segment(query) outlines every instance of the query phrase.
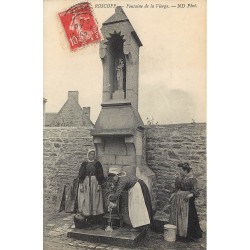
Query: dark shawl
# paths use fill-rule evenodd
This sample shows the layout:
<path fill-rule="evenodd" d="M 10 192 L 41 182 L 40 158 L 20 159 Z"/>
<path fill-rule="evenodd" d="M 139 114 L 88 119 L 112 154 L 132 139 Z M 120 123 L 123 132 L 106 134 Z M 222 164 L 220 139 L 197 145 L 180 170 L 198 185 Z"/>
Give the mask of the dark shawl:
<path fill-rule="evenodd" d="M 119 177 L 118 181 L 116 185 L 116 190 L 114 194 L 114 198 L 112 199 L 117 199 L 122 193 L 123 190 L 129 190 L 131 188 L 137 183 L 138 179 L 137 177 L 133 176 L 127 174 L 126 176 Z"/>
<path fill-rule="evenodd" d="M 100 186 L 104 181 L 103 169 L 101 163 L 99 161 L 95 161 L 94 164 L 94 169 L 91 171 L 87 171 L 86 167 L 87 167 L 88 162 L 86 161 L 82 163 L 80 167 L 79 172 L 78 179 L 79 177 L 79 183 L 83 183 L 83 182 L 87 175 L 88 176 L 96 176 L 98 182 Z"/>

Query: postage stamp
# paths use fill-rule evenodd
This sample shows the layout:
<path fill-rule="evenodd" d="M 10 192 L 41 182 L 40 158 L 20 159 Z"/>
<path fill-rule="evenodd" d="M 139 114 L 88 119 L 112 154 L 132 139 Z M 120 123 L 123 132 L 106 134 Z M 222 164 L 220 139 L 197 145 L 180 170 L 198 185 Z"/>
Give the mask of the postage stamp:
<path fill-rule="evenodd" d="M 101 35 L 98 29 L 98 26 L 93 14 L 93 10 L 89 2 L 84 2 L 75 5 L 71 7 L 65 11 L 58 13 L 60 19 L 67 37 L 71 50 L 75 50 L 79 48 L 83 47 L 92 43 L 99 42 L 101 39 Z"/>

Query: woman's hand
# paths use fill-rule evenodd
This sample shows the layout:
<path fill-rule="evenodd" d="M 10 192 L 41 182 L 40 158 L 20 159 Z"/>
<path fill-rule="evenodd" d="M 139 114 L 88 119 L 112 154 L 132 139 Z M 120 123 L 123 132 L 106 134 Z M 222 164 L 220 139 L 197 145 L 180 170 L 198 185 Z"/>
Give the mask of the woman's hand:
<path fill-rule="evenodd" d="M 109 206 L 112 208 L 115 208 L 117 205 L 115 203 L 111 202 L 109 202 Z"/>
<path fill-rule="evenodd" d="M 113 210 L 112 209 L 116 207 L 117 205 L 115 203 L 111 202 L 109 202 L 108 209 L 109 212 Z"/>
<path fill-rule="evenodd" d="M 84 192 L 83 184 L 79 184 L 79 186 L 80 192 Z"/>
<path fill-rule="evenodd" d="M 101 185 L 97 185 L 97 192 L 100 192 L 101 190 Z"/>
<path fill-rule="evenodd" d="M 193 197 L 193 196 L 192 192 L 191 194 L 188 194 L 184 199 L 184 201 L 188 202 L 191 197 Z"/>

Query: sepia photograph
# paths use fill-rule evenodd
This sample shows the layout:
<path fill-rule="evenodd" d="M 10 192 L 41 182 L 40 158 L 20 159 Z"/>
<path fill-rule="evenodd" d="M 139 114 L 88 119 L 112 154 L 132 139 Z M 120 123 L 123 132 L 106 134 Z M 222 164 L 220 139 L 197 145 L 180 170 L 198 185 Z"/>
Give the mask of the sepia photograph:
<path fill-rule="evenodd" d="M 45 250 L 107 249 L 195 249 L 207 249 L 207 89 L 206 85 L 207 7 L 207 0 L 146 0 L 138 1 L 122 0 L 100 1 L 60 0 L 43 0 L 43 176 L 43 246 Z"/>
<path fill-rule="evenodd" d="M 1 212 L 2 216 L 1 249 L 50 250 L 87 250 L 92 249 L 115 250 L 147 250 L 248 249 L 250 204 L 248 200 L 249 164 L 249 81 L 250 37 L 248 33 L 250 1 L 164 0 L 48 0 L 36 1 L 2 1 L 1 24 L 1 124 Z"/>

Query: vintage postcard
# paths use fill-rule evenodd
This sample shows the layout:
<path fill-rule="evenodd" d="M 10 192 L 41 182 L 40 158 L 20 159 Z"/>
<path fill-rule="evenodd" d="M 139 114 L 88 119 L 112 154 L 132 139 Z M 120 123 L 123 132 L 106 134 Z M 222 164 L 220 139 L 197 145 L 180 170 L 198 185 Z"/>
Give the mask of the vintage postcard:
<path fill-rule="evenodd" d="M 44 249 L 171 249 L 206 249 L 206 223 L 207 219 L 206 188 L 206 61 L 206 0 L 149 0 L 141 1 L 119 0 L 104 1 L 56 0 L 44 0 L 44 96 L 43 100 L 44 144 L 43 156 L 44 224 Z"/>

